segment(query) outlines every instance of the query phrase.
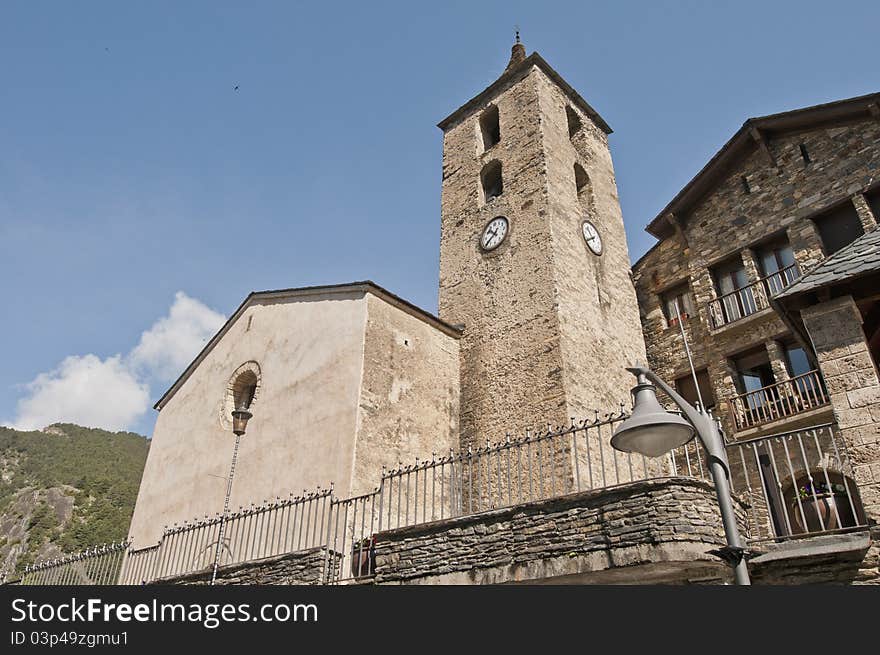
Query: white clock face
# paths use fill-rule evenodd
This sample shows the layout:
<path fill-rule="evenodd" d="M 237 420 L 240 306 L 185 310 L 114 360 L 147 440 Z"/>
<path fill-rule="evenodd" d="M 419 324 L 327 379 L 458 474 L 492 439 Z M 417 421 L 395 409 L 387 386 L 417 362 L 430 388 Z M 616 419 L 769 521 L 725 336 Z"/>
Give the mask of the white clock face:
<path fill-rule="evenodd" d="M 491 251 L 498 247 L 505 239 L 509 230 L 509 224 L 507 218 L 499 216 L 488 223 L 484 229 L 480 242 L 481 247 L 486 251 Z"/>
<path fill-rule="evenodd" d="M 597 255 L 601 255 L 603 247 L 601 236 L 600 236 L 596 227 L 589 221 L 585 221 L 582 226 L 582 231 L 584 239 L 590 251 Z"/>

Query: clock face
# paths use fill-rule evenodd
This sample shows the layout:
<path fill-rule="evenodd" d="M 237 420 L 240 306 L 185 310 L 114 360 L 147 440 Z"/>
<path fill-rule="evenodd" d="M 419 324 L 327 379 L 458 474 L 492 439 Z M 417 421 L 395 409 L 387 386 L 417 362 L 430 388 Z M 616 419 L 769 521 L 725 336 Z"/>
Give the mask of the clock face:
<path fill-rule="evenodd" d="M 485 227 L 480 240 L 480 244 L 483 250 L 488 251 L 494 250 L 503 242 L 507 235 L 509 230 L 509 224 L 506 217 L 500 216 L 490 221 Z"/>
<path fill-rule="evenodd" d="M 582 233 L 588 248 L 596 255 L 601 255 L 603 248 L 602 240 L 596 227 L 589 221 L 584 221 L 582 228 Z"/>

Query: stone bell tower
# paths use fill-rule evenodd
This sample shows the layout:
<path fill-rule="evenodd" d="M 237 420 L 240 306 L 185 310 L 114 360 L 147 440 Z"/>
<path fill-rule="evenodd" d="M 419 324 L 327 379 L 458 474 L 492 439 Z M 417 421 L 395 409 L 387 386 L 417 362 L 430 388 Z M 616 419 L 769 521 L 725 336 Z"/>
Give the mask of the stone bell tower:
<path fill-rule="evenodd" d="M 461 346 L 461 437 L 463 445 L 501 440 L 507 431 L 513 434 L 593 416 L 595 408 L 608 413 L 627 401 L 634 379 L 624 368 L 646 358 L 635 292 L 629 276 L 630 264 L 608 141 L 609 125 L 536 52 L 527 57 L 518 36 L 507 68 L 495 82 L 438 124 L 444 133 L 439 311 L 445 322 L 465 325 Z"/>

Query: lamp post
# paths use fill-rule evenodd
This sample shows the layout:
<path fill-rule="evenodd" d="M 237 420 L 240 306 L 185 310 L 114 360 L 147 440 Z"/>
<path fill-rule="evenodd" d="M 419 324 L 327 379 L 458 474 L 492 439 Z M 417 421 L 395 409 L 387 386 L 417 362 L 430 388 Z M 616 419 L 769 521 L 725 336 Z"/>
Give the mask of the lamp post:
<path fill-rule="evenodd" d="M 228 515 L 231 492 L 236 463 L 241 437 L 245 434 L 248 421 L 252 416 L 243 402 L 232 412 L 233 422 L 233 431 L 235 438 L 233 454 L 228 479 L 223 511 L 220 521 L 218 537 L 216 547 L 211 581 L 211 585 L 215 584 L 219 567 L 220 555 L 224 537 L 225 527 Z"/>
<path fill-rule="evenodd" d="M 750 585 L 750 579 L 733 507 L 729 483 L 730 469 L 723 441 L 715 422 L 707 415 L 696 409 L 648 368 L 638 366 L 626 369 L 636 376 L 638 384 L 633 388 L 634 404 L 632 413 L 615 431 L 611 441 L 612 447 L 623 452 L 635 452 L 650 457 L 657 457 L 687 443 L 696 435 L 705 447 L 721 513 L 727 546 L 714 552 L 727 562 L 733 568 L 736 585 Z M 686 419 L 666 411 L 657 400 L 655 391 L 657 386 L 665 392 L 682 411 Z"/>

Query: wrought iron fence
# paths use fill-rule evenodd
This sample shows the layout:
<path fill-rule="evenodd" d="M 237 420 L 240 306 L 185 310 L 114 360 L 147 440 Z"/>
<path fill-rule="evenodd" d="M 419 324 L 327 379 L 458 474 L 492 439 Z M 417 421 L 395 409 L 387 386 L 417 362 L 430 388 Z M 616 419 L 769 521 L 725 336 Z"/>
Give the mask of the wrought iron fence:
<path fill-rule="evenodd" d="M 609 443 L 614 426 L 627 416 L 622 410 L 615 414 L 583 421 L 559 428 L 536 433 L 527 432 L 523 438 L 511 439 L 477 448 L 470 447 L 463 451 L 384 471 L 378 493 L 378 529 L 389 529 L 480 512 L 591 489 L 597 489 L 671 474 L 667 460 L 648 460 L 641 456 L 621 453 L 612 449 Z"/>
<path fill-rule="evenodd" d="M 696 439 L 665 457 L 650 459 L 613 450 L 608 442 L 616 424 L 627 416 L 622 410 L 615 414 L 504 441 L 383 471 L 378 487 L 370 493 L 338 500 L 330 488 L 237 510 L 225 517 L 217 515 L 166 529 L 157 545 L 129 551 L 126 544 L 114 544 L 26 568 L 22 584 L 138 584 L 211 569 L 221 525 L 225 521 L 224 539 L 220 547 L 220 565 L 240 563 L 315 548 L 325 548 L 324 582 L 332 584 L 369 579 L 375 572 L 375 534 L 381 531 L 463 516 L 583 491 L 605 489 L 636 481 L 674 476 L 709 479 L 709 468 L 703 448 Z M 782 538 L 865 526 L 865 520 L 844 445 L 831 424 L 727 445 L 734 492 L 745 495 L 750 501 L 750 535 L 752 540 Z"/>
<path fill-rule="evenodd" d="M 750 540 L 786 539 L 790 537 L 865 527 L 866 520 L 845 445 L 831 423 L 801 430 L 728 444 L 733 491 L 750 499 Z"/>
<path fill-rule="evenodd" d="M 24 570 L 20 583 L 26 585 L 102 585 L 115 584 L 128 546 L 128 542 L 119 542 L 100 546 L 78 553 L 28 566 Z"/>
<path fill-rule="evenodd" d="M 332 503 L 331 524 L 328 534 L 327 582 L 338 583 L 370 576 L 375 572 L 374 536 L 376 532 L 458 517 L 579 492 L 607 488 L 642 480 L 680 475 L 707 477 L 708 471 L 699 447 L 692 443 L 663 458 L 652 459 L 616 451 L 608 444 L 615 425 L 628 416 L 622 409 L 617 413 L 579 422 L 522 437 L 446 455 L 384 471 L 378 488 L 369 494 Z M 330 557 L 336 557 L 337 565 L 330 563 Z"/>
<path fill-rule="evenodd" d="M 225 522 L 223 542 L 220 546 L 219 565 L 225 565 L 250 561 L 324 545 L 325 527 L 332 498 L 332 489 L 328 488 L 285 499 L 278 498 L 273 502 L 265 502 L 259 506 L 241 507 L 224 518 L 220 515 L 165 529 L 159 544 L 130 552 L 120 579 L 120 584 L 138 584 L 204 570 L 212 567 L 217 550 L 221 524 Z"/>
<path fill-rule="evenodd" d="M 333 584 L 372 576 L 375 572 L 375 559 L 374 536 L 381 528 L 379 508 L 380 508 L 381 488 L 370 493 L 342 500 L 332 500 L 326 537 L 325 582 Z"/>

